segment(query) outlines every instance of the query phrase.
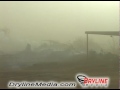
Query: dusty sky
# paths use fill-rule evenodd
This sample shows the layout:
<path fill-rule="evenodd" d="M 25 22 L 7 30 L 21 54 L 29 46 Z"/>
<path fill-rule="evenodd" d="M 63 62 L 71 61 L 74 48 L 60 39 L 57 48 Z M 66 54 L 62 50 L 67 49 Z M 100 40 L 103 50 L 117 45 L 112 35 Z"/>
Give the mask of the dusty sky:
<path fill-rule="evenodd" d="M 86 37 L 85 32 L 86 31 L 118 31 L 119 29 L 119 2 L 117 1 L 1 1 L 0 4 L 0 28 L 7 28 L 11 31 L 10 32 L 9 40 L 1 42 L 1 46 L 0 49 L 12 50 L 20 48 L 22 48 L 27 44 L 25 43 L 30 42 L 32 45 L 37 47 L 42 40 L 56 40 L 62 42 L 70 42 L 74 40 L 79 37 Z M 110 48 L 113 43 L 112 37 L 108 36 L 103 36 L 91 35 L 90 38 L 92 38 L 104 48 Z M 114 36 L 116 48 L 118 47 L 118 42 L 119 38 Z"/>

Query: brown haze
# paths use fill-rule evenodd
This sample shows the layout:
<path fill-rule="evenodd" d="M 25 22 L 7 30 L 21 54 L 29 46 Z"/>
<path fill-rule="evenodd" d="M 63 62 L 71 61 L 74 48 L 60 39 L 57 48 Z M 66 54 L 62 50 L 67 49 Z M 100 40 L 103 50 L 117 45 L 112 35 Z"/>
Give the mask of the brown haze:
<path fill-rule="evenodd" d="M 86 39 L 85 31 L 118 31 L 119 29 L 119 3 L 114 1 L 108 2 L 107 1 L 101 2 L 102 1 L 96 2 L 88 2 L 82 1 L 84 2 L 79 2 L 73 1 L 75 2 L 57 1 L 41 1 L 37 2 L 37 1 L 28 2 L 24 1 L 25 2 L 15 1 L 17 2 L 12 1 L 2 2 L 1 0 L 0 5 L 0 28 L 8 28 L 10 31 L 10 35 L 9 42 L 3 40 L 1 43 L 1 47 L 0 48 L 5 51 L 9 51 L 20 50 L 24 48 L 26 44 L 26 43 L 30 43 L 33 47 L 38 47 L 43 40 L 55 40 L 60 42 L 64 42 L 66 43 L 71 42 L 77 38 L 81 37 L 85 37 Z M 89 37 L 91 38 L 103 48 L 106 50 L 113 48 L 113 38 L 114 38 L 115 42 L 115 46 L 117 50 L 118 48 L 118 37 L 115 37 L 111 38 L 110 36 L 92 35 Z"/>
<path fill-rule="evenodd" d="M 118 89 L 119 73 L 118 74 L 119 66 L 118 60 L 119 46 L 119 36 L 114 36 L 112 37 L 108 35 L 89 35 L 89 47 L 88 58 L 86 51 L 86 36 L 85 31 L 119 31 L 119 1 L 23 1 L 25 2 L 19 1 L 1 1 L 0 4 L 0 88 L 8 88 L 7 86 L 8 82 L 12 80 L 23 81 L 25 80 L 30 81 L 50 81 L 48 80 L 57 81 L 75 81 L 76 83 L 75 76 L 78 73 L 83 73 L 93 76 L 106 76 L 110 77 L 110 85 L 108 88 Z M 81 88 L 79 85 L 77 88 Z"/>

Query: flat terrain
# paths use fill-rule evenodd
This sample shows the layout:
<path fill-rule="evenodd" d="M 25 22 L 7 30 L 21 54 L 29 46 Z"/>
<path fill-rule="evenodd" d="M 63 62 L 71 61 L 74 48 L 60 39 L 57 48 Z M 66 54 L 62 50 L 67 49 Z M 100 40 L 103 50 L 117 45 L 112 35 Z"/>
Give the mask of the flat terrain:
<path fill-rule="evenodd" d="M 7 88 L 7 85 L 8 81 L 13 80 L 20 81 L 24 80 L 29 81 L 46 81 L 50 81 L 50 80 L 58 82 L 61 81 L 75 81 L 76 83 L 75 75 L 78 73 L 84 73 L 88 75 L 89 76 L 106 76 L 110 77 L 110 84 L 108 88 L 112 89 L 118 89 L 119 87 L 119 62 L 118 57 L 113 57 L 112 59 L 112 56 L 110 57 L 107 56 L 103 57 L 102 56 L 98 57 L 89 57 L 89 59 L 86 59 L 86 57 L 76 56 L 74 57 L 72 57 L 67 60 L 61 62 L 55 61 L 43 62 L 34 64 L 31 66 L 22 68 L 22 69 L 16 71 L 8 70 L 1 69 L 0 74 L 0 88 Z M 77 88 L 81 88 L 78 83 Z M 5 67 L 8 68 L 10 67 Z"/>

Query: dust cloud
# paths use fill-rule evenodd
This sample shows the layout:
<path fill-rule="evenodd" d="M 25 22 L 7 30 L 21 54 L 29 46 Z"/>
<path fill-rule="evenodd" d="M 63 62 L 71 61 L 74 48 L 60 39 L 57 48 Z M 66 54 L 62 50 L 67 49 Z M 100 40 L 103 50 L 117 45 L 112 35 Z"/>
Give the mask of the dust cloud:
<path fill-rule="evenodd" d="M 0 59 L 1 63 L 0 68 L 1 71 L 7 71 L 4 73 L 8 73 L 11 71 L 15 71 L 15 73 L 9 74 L 14 76 L 19 70 L 22 74 L 27 73 L 30 69 L 32 73 L 34 71 L 38 72 L 38 68 L 42 68 L 42 70 L 50 73 L 52 72 L 63 73 L 63 69 L 69 72 L 70 68 L 72 70 L 71 75 L 73 75 L 79 71 L 74 72 L 74 68 L 78 69 L 81 68 L 79 64 L 85 65 L 86 68 L 91 67 L 95 65 L 100 64 L 102 69 L 107 70 L 105 66 L 109 59 L 110 61 L 109 67 L 110 69 L 112 64 L 112 70 L 115 71 L 115 68 L 118 68 L 116 64 L 119 51 L 119 36 L 103 35 L 89 35 L 89 52 L 90 58 L 89 56 L 90 61 L 87 61 L 86 56 L 87 52 L 86 51 L 86 36 L 85 31 L 119 31 L 119 1 L 23 1 L 25 2 L 19 1 L 1 1 L 0 4 Z M 55 66 L 60 72 L 56 72 Z M 94 65 L 91 63 L 93 59 Z M 85 68 L 82 70 L 87 72 Z M 115 88 L 118 86 L 110 86 Z M 73 69 L 71 66 L 69 65 L 73 65 Z M 92 72 L 94 70 L 91 68 Z M 3 75 L 6 75 L 2 72 Z M 70 76 L 70 78 L 72 77 L 74 76 Z M 43 73 L 42 71 L 39 72 Z M 5 76 L 10 77 L 12 76 Z"/>
<path fill-rule="evenodd" d="M 70 42 L 71 42 L 77 38 L 82 36 L 82 37 L 86 38 L 85 31 L 118 31 L 119 29 L 119 3 L 117 2 L 112 2 L 114 1 L 109 2 L 105 1 L 106 2 L 94 2 L 96 1 L 90 2 L 75 2 L 77 1 L 72 2 L 60 1 L 56 2 L 54 1 L 50 2 L 42 1 L 38 2 L 34 1 L 30 2 L 22 2 L 18 1 L 16 2 L 12 1 L 8 2 L 10 1 L 4 2 L 0 2 L 0 7 L 1 7 L 0 11 L 1 15 L 0 22 L 1 29 L 7 28 L 11 31 L 9 32 L 11 41 L 9 41 L 12 45 L 2 47 L 2 49 L 8 48 L 6 49 L 10 51 L 15 50 L 22 49 L 25 47 L 26 43 L 31 43 L 32 47 L 37 47 L 40 45 L 41 41 L 48 40 L 53 40 L 65 43 Z M 92 35 L 91 37 L 95 42 L 100 44 L 101 47 L 105 48 L 110 49 L 112 45 L 110 47 L 109 43 L 113 44 L 112 38 L 108 36 L 104 36 Z M 118 37 L 113 37 L 115 38 L 116 48 L 118 47 Z M 6 45 L 6 43 L 0 42 L 4 45 Z"/>

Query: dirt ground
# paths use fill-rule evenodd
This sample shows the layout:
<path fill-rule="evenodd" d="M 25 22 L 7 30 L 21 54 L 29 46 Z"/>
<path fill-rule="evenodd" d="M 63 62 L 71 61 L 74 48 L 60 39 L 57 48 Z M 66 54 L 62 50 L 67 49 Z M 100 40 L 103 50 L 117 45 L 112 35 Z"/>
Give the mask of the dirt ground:
<path fill-rule="evenodd" d="M 75 78 L 75 75 L 78 73 L 84 73 L 88 75 L 89 76 L 98 76 L 102 77 L 106 76 L 110 77 L 110 84 L 108 88 L 111 89 L 118 89 L 119 87 L 119 60 L 115 60 L 109 61 L 111 60 L 106 61 L 102 60 L 90 59 L 79 60 L 79 59 L 72 60 L 72 57 L 71 60 L 63 62 L 45 62 L 34 64 L 33 66 L 29 67 L 27 67 L 18 71 L 1 71 L 0 74 L 0 88 L 8 88 L 7 86 L 8 82 L 12 80 L 17 81 L 42 81 L 50 81 L 50 80 L 59 82 L 62 81 L 72 81 L 77 82 Z M 81 88 L 79 84 L 78 84 L 76 88 Z"/>

